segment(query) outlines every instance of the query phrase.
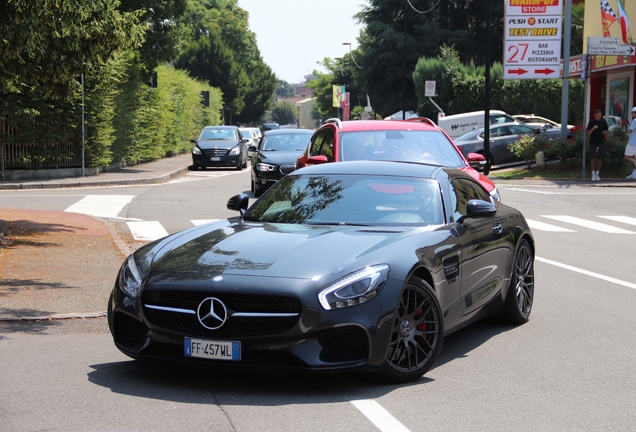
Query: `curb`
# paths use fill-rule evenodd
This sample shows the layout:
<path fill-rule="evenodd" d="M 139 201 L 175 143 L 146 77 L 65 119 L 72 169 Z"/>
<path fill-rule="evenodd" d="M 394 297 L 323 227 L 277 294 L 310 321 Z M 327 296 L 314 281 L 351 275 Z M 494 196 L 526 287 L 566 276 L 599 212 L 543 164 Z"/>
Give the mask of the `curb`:
<path fill-rule="evenodd" d="M 88 313 L 79 313 L 57 314 L 43 316 L 15 317 L 0 317 L 0 322 L 17 322 L 40 321 L 62 320 L 64 319 L 90 319 L 106 317 L 108 313 L 104 312 L 90 312 Z"/>
<path fill-rule="evenodd" d="M 190 163 L 187 163 L 182 166 L 164 173 L 151 177 L 135 179 L 109 180 L 80 180 L 76 182 L 52 183 L 54 182 L 40 183 L 28 183 L 0 184 L 0 190 L 46 189 L 75 188 L 98 186 L 120 186 L 133 185 L 156 184 L 164 183 L 178 177 L 187 171 Z"/>

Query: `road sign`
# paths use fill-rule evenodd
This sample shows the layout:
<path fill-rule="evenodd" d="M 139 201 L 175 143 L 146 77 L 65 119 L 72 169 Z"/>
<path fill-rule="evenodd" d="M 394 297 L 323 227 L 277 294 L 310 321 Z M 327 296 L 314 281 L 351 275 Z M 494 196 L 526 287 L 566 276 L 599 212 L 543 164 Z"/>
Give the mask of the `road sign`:
<path fill-rule="evenodd" d="M 632 56 L 635 55 L 636 51 L 635 47 L 632 45 L 612 45 L 608 46 L 598 45 L 588 45 L 588 54 L 601 55 L 628 56 Z"/>
<path fill-rule="evenodd" d="M 505 0 L 506 7 L 504 21 L 504 79 L 536 78 L 560 78 L 562 18 L 561 0 L 534 0 L 530 2 L 515 0 Z"/>
<path fill-rule="evenodd" d="M 428 97 L 432 97 L 436 96 L 435 91 L 436 93 L 436 81 L 425 81 L 425 96 Z"/>
<path fill-rule="evenodd" d="M 588 46 L 591 45 L 609 46 L 616 45 L 621 45 L 622 42 L 620 38 L 608 37 L 589 37 L 588 36 L 587 41 Z"/>

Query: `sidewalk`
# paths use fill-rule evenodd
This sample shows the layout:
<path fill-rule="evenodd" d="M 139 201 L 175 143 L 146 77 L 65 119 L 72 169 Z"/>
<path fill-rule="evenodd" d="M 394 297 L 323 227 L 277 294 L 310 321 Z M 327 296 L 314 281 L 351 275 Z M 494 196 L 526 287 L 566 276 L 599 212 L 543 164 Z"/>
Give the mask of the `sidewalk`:
<path fill-rule="evenodd" d="M 0 182 L 0 190 L 23 189 L 44 189 L 78 187 L 147 184 L 163 183 L 181 175 L 187 171 L 192 162 L 192 157 L 190 153 L 136 165 L 98 174 L 93 176 L 75 177 L 47 180 L 41 179 Z"/>

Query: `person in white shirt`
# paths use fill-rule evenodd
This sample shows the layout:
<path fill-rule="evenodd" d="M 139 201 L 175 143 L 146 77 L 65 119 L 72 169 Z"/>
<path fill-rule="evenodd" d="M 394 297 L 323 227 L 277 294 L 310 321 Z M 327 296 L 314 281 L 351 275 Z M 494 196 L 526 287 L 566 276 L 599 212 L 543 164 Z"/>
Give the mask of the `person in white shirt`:
<path fill-rule="evenodd" d="M 631 109 L 632 121 L 628 129 L 629 137 L 625 150 L 624 159 L 633 164 L 633 171 L 631 175 L 627 176 L 627 179 L 636 179 L 636 106 Z"/>

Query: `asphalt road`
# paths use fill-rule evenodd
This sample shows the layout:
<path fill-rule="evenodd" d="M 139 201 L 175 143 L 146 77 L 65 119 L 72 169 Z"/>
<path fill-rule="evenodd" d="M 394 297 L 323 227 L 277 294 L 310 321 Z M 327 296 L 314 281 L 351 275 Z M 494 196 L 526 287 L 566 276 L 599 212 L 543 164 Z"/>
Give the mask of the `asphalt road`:
<path fill-rule="evenodd" d="M 527 219 L 555 227 L 556 231 L 533 229 L 537 245 L 536 296 L 530 323 L 517 327 L 505 326 L 488 319 L 448 337 L 435 367 L 420 380 L 409 385 L 387 385 L 363 375 L 303 375 L 284 373 L 241 373 L 140 363 L 127 359 L 113 345 L 104 319 L 3 323 L 0 327 L 0 430 L 98 430 L 329 431 L 453 431 L 636 430 L 636 410 L 632 407 L 636 394 L 636 280 L 633 276 L 633 249 L 636 227 L 616 217 L 635 217 L 636 189 L 549 188 L 521 185 L 505 185 L 500 187 L 505 202 L 522 210 Z M 111 222 L 131 249 L 142 243 L 133 238 L 128 223 L 132 218 L 159 222 L 169 233 L 192 226 L 192 221 L 235 215 L 224 207 L 229 196 L 250 189 L 247 171 L 230 175 L 194 177 L 195 172 L 167 185 L 63 191 L 0 193 L 0 206 L 62 211 L 87 195 L 118 195 L 135 196 Z M 604 232 L 584 221 L 607 224 L 618 232 Z"/>

